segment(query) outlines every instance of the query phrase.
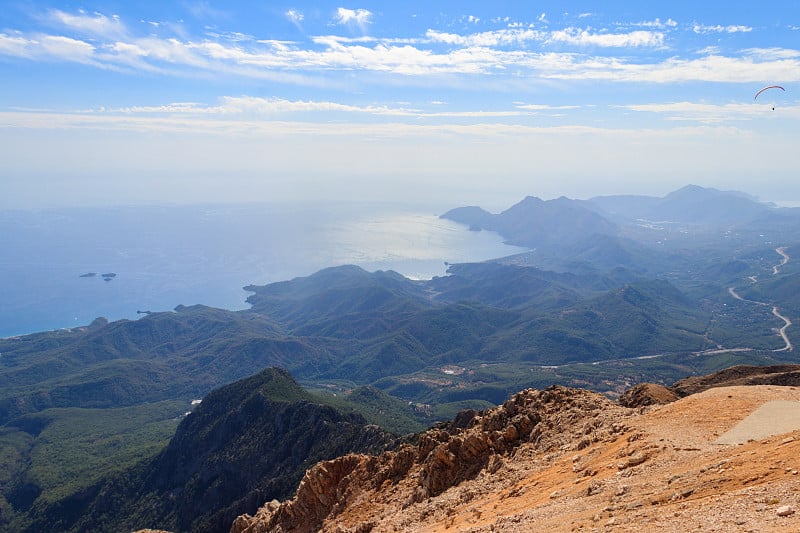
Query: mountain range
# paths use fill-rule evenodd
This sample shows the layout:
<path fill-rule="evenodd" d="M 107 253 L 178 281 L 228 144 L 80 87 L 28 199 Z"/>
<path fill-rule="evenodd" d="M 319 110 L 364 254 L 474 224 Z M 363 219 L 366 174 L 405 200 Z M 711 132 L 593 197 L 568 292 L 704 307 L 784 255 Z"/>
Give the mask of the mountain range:
<path fill-rule="evenodd" d="M 791 323 L 800 321 L 800 271 L 792 257 L 800 226 L 800 211 L 761 203 L 741 193 L 688 186 L 664 197 L 612 196 L 584 200 L 528 198 L 497 215 L 476 207 L 458 208 L 441 215 L 473 230 L 497 231 L 507 242 L 528 248 L 528 252 L 481 263 L 449 265 L 447 276 L 415 281 L 390 271 L 369 272 L 354 266 L 331 267 L 302 278 L 248 288 L 250 309 L 233 311 L 198 305 L 112 322 L 99 318 L 85 327 L 0 339 L 0 458 L 7 467 L 0 476 L 0 526 L 10 530 L 95 530 L 155 526 L 183 531 L 225 530 L 238 514 L 252 514 L 264 501 L 288 499 L 308 466 L 347 452 L 370 453 L 399 447 L 400 435 L 503 403 L 520 390 L 558 386 L 588 388 L 612 400 L 639 382 L 670 384 L 690 375 L 705 375 L 733 365 L 770 365 L 795 363 Z"/>

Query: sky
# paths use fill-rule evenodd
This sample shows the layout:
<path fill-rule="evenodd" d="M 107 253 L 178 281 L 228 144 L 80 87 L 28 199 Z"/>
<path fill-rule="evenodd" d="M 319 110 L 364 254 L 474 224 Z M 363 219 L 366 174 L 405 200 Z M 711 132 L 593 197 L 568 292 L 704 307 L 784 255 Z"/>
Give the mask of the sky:
<path fill-rule="evenodd" d="M 422 203 L 441 206 L 480 205 L 491 210 L 503 209 L 527 196 L 585 198 L 608 194 L 662 195 L 688 184 L 747 192 L 765 201 L 800 205 L 800 1 L 782 0 L 759 3 L 737 1 L 406 1 L 402 2 L 160 1 L 100 1 L 66 2 L 2 0 L 0 26 L 0 208 L 237 202 L 352 201 Z M 759 88 L 781 85 L 758 96 Z"/>

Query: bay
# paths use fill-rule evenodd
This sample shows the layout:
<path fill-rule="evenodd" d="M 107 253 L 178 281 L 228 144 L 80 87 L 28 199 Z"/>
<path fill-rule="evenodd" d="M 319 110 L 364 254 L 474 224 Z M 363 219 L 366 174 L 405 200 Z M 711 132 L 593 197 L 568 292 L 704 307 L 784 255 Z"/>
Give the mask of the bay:
<path fill-rule="evenodd" d="M 247 308 L 245 286 L 266 284 L 308 275 L 327 267 L 353 263 L 369 271 L 393 270 L 415 280 L 445 275 L 448 263 L 481 261 L 518 253 L 523 249 L 504 244 L 498 234 L 469 231 L 466 227 L 439 218 L 431 206 L 403 206 L 388 204 L 248 204 L 232 205 L 84 208 L 0 212 L 0 337 L 86 325 L 99 316 L 111 320 L 140 318 L 141 312 L 173 310 L 178 305 L 200 304 L 234 310 Z"/>

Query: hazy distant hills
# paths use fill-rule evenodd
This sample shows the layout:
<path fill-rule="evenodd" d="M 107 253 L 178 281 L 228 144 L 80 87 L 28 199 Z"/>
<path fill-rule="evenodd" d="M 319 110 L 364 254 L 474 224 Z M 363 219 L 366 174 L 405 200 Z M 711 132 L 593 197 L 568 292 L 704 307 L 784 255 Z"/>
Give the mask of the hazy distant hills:
<path fill-rule="evenodd" d="M 500 234 L 511 244 L 530 248 L 547 247 L 580 240 L 593 235 L 615 235 L 619 232 L 615 224 L 578 202 L 563 197 L 555 200 L 546 201 L 530 196 L 495 216 L 478 207 L 456 208 L 440 216 L 470 226 L 470 228 L 494 231 Z"/>
<path fill-rule="evenodd" d="M 641 219 L 652 221 L 665 221 L 698 224 L 728 224 L 733 223 L 742 224 L 776 210 L 774 205 L 761 203 L 752 197 L 736 191 L 721 191 L 711 188 L 705 188 L 693 185 L 688 185 L 661 198 L 656 197 L 623 195 L 595 197 L 586 202 L 608 213 L 634 220 Z"/>
<path fill-rule="evenodd" d="M 779 215 L 785 217 L 799 217 L 796 209 L 778 208 L 773 204 L 763 203 L 748 195 L 737 191 L 724 191 L 692 185 L 688 185 L 663 197 L 636 195 L 614 195 L 594 197 L 588 200 L 574 200 L 563 197 L 546 201 L 531 196 L 498 214 L 492 214 L 476 206 L 455 208 L 440 216 L 467 225 L 474 230 L 484 229 L 498 232 L 511 243 L 534 248 L 541 246 L 563 245 L 583 241 L 592 236 L 616 236 L 622 233 L 622 226 L 640 221 L 663 223 L 680 223 L 705 226 L 741 226 L 770 215 Z"/>
<path fill-rule="evenodd" d="M 731 248 L 762 246 L 780 240 L 786 243 L 796 242 L 800 229 L 800 210 L 763 203 L 743 193 L 689 185 L 662 197 L 631 195 L 598 196 L 587 200 L 556 199 L 547 201 L 530 197 L 498 214 L 492 214 L 476 206 L 450 210 L 441 216 L 468 226 L 471 230 L 486 230 L 498 232 L 508 243 L 529 247 L 533 250 L 505 260 L 518 264 L 562 271 L 579 272 L 624 270 L 636 275 L 665 276 L 676 268 L 689 269 L 687 251 L 703 252 L 707 256 L 730 253 Z"/>

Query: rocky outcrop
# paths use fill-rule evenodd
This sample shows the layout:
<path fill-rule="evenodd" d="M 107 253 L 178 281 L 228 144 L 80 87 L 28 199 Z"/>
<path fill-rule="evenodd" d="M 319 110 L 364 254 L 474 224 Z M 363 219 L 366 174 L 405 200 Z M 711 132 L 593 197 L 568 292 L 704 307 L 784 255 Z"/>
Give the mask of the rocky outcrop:
<path fill-rule="evenodd" d="M 678 381 L 669 387 L 652 383 L 642 383 L 629 389 L 621 395 L 618 401 L 621 405 L 632 408 L 653 405 L 661 405 L 673 402 L 680 398 L 699 393 L 711 388 L 737 386 L 773 385 L 784 386 L 800 386 L 800 365 L 784 365 L 762 366 L 738 365 L 710 374 L 702 376 L 691 376 Z"/>
<path fill-rule="evenodd" d="M 786 434 L 787 427 L 774 428 L 774 434 L 737 444 L 719 444 L 718 436 L 745 419 L 749 420 L 759 406 L 773 401 L 800 402 L 799 388 L 764 385 L 749 387 L 717 387 L 662 405 L 628 409 L 592 393 L 561 388 L 522 392 L 503 405 L 489 411 L 464 413 L 451 423 L 438 426 L 420 436 L 416 443 L 379 456 L 353 455 L 319 464 L 309 469 L 294 499 L 283 503 L 272 501 L 253 516 L 239 516 L 232 528 L 233 533 L 277 532 L 367 533 L 464 531 L 522 533 L 533 531 L 564 533 L 579 531 L 800 531 L 800 496 L 797 491 L 800 428 Z"/>
<path fill-rule="evenodd" d="M 398 485 L 408 485 L 406 506 L 413 505 L 440 494 L 466 480 L 474 478 L 481 472 L 497 470 L 506 458 L 524 443 L 541 455 L 552 451 L 570 449 L 581 450 L 595 442 L 609 439 L 625 429 L 618 421 L 631 412 L 594 392 L 557 386 L 542 390 L 526 390 L 515 395 L 501 406 L 482 412 L 471 411 L 460 414 L 452 423 L 440 425 L 420 435 L 416 444 L 408 444 L 379 456 L 351 455 L 320 463 L 307 471 L 293 499 L 280 504 L 273 502 L 261 508 L 255 516 L 245 515 L 238 517 L 231 528 L 232 533 L 301 532 L 326 531 L 326 525 L 361 499 L 373 500 L 386 492 L 381 489 Z M 366 531 L 370 529 L 369 521 L 362 521 L 359 527 Z"/>
<path fill-rule="evenodd" d="M 680 397 L 698 393 L 714 387 L 721 387 L 747 385 L 767 385 L 796 386 L 800 385 L 800 365 L 784 365 L 762 366 L 738 365 L 709 375 L 688 377 L 677 382 L 670 388 Z"/>
<path fill-rule="evenodd" d="M 618 401 L 623 406 L 632 408 L 653 405 L 663 405 L 675 401 L 679 398 L 677 394 L 668 388 L 662 385 L 650 383 L 645 383 L 634 386 L 621 395 Z"/>

